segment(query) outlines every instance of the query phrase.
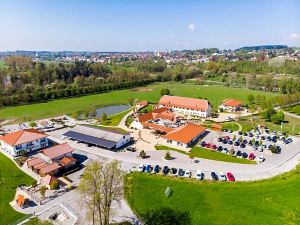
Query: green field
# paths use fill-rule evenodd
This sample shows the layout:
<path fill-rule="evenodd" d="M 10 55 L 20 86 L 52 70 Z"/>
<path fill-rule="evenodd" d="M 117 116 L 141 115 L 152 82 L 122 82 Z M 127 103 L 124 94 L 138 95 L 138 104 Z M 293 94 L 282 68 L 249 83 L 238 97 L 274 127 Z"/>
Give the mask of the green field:
<path fill-rule="evenodd" d="M 131 108 L 127 110 L 113 115 L 107 116 L 107 119 L 105 121 L 101 121 L 101 125 L 106 126 L 115 126 L 119 125 L 119 124 L 125 115 L 126 115 L 133 109 Z"/>
<path fill-rule="evenodd" d="M 5 225 L 13 223 L 27 217 L 26 215 L 16 212 L 9 204 L 14 198 L 17 186 L 21 184 L 25 184 L 30 185 L 34 182 L 34 179 L 30 177 L 20 170 L 11 160 L 1 153 L 0 154 L 0 225 Z"/>
<path fill-rule="evenodd" d="M 298 115 L 300 115 L 300 105 L 293 105 L 295 106 L 291 106 L 285 109 L 286 110 L 291 113 Z"/>
<path fill-rule="evenodd" d="M 149 214 L 149 210 L 156 211 L 161 211 L 162 208 L 168 207 L 176 211 L 180 210 L 190 217 L 192 225 L 272 225 L 296 225 L 300 224 L 300 166 L 298 169 L 272 179 L 254 182 L 242 182 L 228 183 L 204 181 L 197 181 L 193 179 L 177 178 L 151 174 L 135 173 L 127 175 L 125 180 L 126 186 L 126 190 L 125 194 L 130 206 L 138 215 Z M 167 187 L 170 187 L 172 194 L 170 197 L 166 197 L 164 193 Z"/>
<path fill-rule="evenodd" d="M 248 131 L 253 129 L 258 125 L 266 125 L 269 129 L 274 130 L 281 131 L 281 126 L 280 124 L 276 124 L 272 122 L 268 122 L 263 119 L 262 119 L 260 115 L 254 115 L 250 117 L 244 117 L 239 119 L 238 123 L 241 125 L 242 125 L 242 131 Z M 300 134 L 300 120 L 293 117 L 287 116 L 285 116 L 285 121 L 283 124 L 282 128 L 282 132 L 287 132 L 290 134 Z M 294 128 L 294 133 L 293 130 L 293 126 Z"/>
<path fill-rule="evenodd" d="M 4 61 L 5 60 L 0 60 L 0 68 L 2 68 L 7 67 Z"/>
<path fill-rule="evenodd" d="M 156 150 L 165 150 L 170 151 L 168 150 L 173 151 L 174 151 L 178 152 L 182 154 L 189 155 L 189 153 L 185 151 L 178 149 L 167 146 L 161 145 L 156 145 L 154 146 Z"/>
<path fill-rule="evenodd" d="M 221 153 L 216 151 L 212 151 L 204 148 L 198 147 L 194 147 L 191 151 L 191 152 L 193 155 L 193 156 L 201 158 L 214 160 L 226 162 L 236 163 L 247 164 L 256 164 L 256 162 L 252 160 L 249 160 L 241 158 L 237 158 L 227 154 Z"/>
<path fill-rule="evenodd" d="M 207 98 L 212 103 L 214 107 L 217 107 L 222 100 L 226 98 L 237 98 L 246 101 L 249 94 L 257 95 L 257 94 L 269 96 L 273 96 L 275 94 L 270 93 L 245 89 L 232 88 L 221 86 L 201 86 L 190 83 L 183 84 L 181 83 L 157 83 L 144 87 L 114 91 L 106 93 L 97 94 L 56 100 L 51 100 L 47 102 L 21 106 L 9 107 L 0 109 L 0 119 L 24 119 L 31 120 L 41 118 L 46 118 L 84 110 L 93 106 L 99 107 L 103 106 L 123 104 L 127 104 L 129 98 L 136 98 L 139 100 L 147 100 L 151 102 L 157 102 L 160 97 L 160 90 L 163 88 L 167 88 L 171 90 L 171 94 L 176 95 L 190 97 L 198 97 Z"/>
<path fill-rule="evenodd" d="M 223 129 L 231 129 L 233 131 L 238 131 L 239 129 L 239 125 L 235 122 L 225 122 L 227 123 L 223 123 L 221 124 Z"/>
<path fill-rule="evenodd" d="M 30 222 L 25 223 L 25 225 L 54 225 L 49 221 L 42 221 L 37 218 L 34 218 L 29 221 Z"/>

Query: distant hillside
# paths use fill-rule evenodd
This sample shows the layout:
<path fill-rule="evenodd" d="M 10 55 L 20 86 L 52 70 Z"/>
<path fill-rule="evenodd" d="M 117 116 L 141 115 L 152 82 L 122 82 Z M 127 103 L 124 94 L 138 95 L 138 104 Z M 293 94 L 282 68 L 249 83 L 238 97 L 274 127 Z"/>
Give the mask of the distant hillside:
<path fill-rule="evenodd" d="M 242 47 L 238 49 L 235 50 L 238 51 L 253 51 L 264 50 L 268 50 L 283 49 L 288 48 L 288 46 L 286 45 L 262 45 L 260 46 L 250 46 Z"/>

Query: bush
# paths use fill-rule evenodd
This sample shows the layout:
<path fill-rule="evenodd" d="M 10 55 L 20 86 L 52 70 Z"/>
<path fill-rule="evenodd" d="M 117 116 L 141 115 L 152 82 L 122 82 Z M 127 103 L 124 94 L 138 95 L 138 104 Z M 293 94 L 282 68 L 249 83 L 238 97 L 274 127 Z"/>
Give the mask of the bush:
<path fill-rule="evenodd" d="M 164 157 L 165 160 L 172 160 L 172 157 L 170 153 L 168 152 L 170 151 L 167 151 Z"/>
<path fill-rule="evenodd" d="M 57 189 L 58 187 L 58 181 L 57 180 L 53 180 L 50 185 L 50 189 L 53 190 Z"/>
<path fill-rule="evenodd" d="M 139 157 L 143 159 L 145 159 L 147 156 L 145 151 L 143 150 L 141 150 L 140 154 L 139 152 Z"/>
<path fill-rule="evenodd" d="M 29 126 L 32 127 L 36 127 L 37 125 L 38 124 L 34 121 L 30 121 L 32 122 L 29 122 Z"/>

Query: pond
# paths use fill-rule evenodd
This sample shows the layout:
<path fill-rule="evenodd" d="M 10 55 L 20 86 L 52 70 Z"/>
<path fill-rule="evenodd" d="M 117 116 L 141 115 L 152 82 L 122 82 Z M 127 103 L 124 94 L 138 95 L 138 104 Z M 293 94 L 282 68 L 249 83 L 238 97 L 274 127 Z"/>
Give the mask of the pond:
<path fill-rule="evenodd" d="M 96 118 L 101 118 L 104 112 L 105 113 L 109 116 L 109 115 L 113 115 L 129 109 L 131 107 L 128 105 L 112 105 L 114 106 L 109 106 L 98 108 L 96 110 Z M 82 113 L 79 115 L 79 119 L 83 119 L 85 118 L 84 113 Z"/>

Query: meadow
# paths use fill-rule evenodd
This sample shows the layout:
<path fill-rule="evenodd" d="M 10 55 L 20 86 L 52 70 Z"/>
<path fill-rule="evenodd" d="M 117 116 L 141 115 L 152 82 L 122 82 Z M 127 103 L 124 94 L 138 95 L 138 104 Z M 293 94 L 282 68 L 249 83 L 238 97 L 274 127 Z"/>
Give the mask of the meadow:
<path fill-rule="evenodd" d="M 300 166 L 295 170 L 271 179 L 253 182 L 237 182 L 233 183 L 225 182 L 197 181 L 195 179 L 177 178 L 151 174 L 135 173 L 127 175 L 125 180 L 126 188 L 125 195 L 133 211 L 139 215 L 145 214 L 149 215 L 149 209 L 152 212 L 161 212 L 163 208 L 169 208 L 177 212 L 179 211 L 191 219 L 191 223 L 179 223 L 177 224 L 206 225 L 251 225 L 255 224 L 264 225 L 282 225 L 286 224 L 291 225 L 295 225 L 300 224 L 300 194 L 299 190 L 300 184 Z M 166 197 L 165 193 L 166 187 L 170 187 L 171 193 L 171 197 Z"/>
<path fill-rule="evenodd" d="M 0 225 L 5 225 L 12 224 L 27 217 L 27 216 L 16 211 L 8 204 L 14 199 L 17 186 L 21 184 L 32 185 L 35 180 L 27 175 L 18 168 L 11 160 L 1 153 L 0 154 Z"/>
<path fill-rule="evenodd" d="M 175 95 L 197 98 L 199 97 L 208 99 L 212 104 L 216 108 L 223 99 L 230 98 L 236 98 L 246 102 L 249 94 L 258 95 L 274 96 L 274 94 L 266 92 L 252 90 L 240 88 L 233 88 L 221 86 L 202 86 L 189 83 L 174 83 L 170 82 L 168 83 L 157 83 L 142 87 L 130 89 L 126 89 L 97 94 L 55 100 L 51 100 L 47 102 L 37 103 L 25 105 L 9 107 L 0 109 L 0 119 L 31 120 L 36 119 L 47 118 L 71 113 L 84 110 L 90 108 L 93 106 L 99 107 L 111 105 L 127 104 L 129 98 L 134 98 L 138 100 L 147 100 L 150 102 L 157 102 L 161 96 L 159 91 L 163 88 L 168 88 L 174 96 Z"/>

